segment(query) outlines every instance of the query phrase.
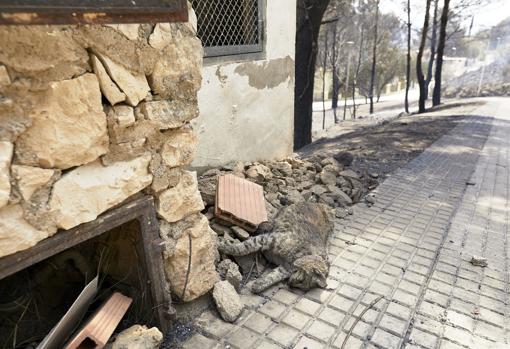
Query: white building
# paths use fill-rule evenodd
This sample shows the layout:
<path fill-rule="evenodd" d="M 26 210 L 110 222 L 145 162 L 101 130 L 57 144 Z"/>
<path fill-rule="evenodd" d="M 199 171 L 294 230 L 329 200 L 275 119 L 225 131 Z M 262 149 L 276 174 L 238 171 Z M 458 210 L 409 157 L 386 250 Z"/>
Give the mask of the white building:
<path fill-rule="evenodd" d="M 291 154 L 293 149 L 294 83 L 294 62 L 296 19 L 296 0 L 229 0 L 223 1 L 191 0 L 198 18 L 198 31 L 205 49 L 202 87 L 198 95 L 200 115 L 197 125 L 199 143 L 195 160 L 192 165 L 196 167 L 216 166 L 235 160 L 249 161 L 282 158 Z"/>

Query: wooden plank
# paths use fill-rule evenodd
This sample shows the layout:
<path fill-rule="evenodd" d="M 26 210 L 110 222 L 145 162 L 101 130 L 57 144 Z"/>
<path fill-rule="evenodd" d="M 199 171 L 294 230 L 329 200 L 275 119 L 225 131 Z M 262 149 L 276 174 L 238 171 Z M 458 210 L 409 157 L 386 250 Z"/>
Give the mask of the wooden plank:
<path fill-rule="evenodd" d="M 188 20 L 187 0 L 111 0 L 106 2 L 101 0 L 4 0 L 0 2 L 0 24 L 81 24 L 136 23 L 177 22 L 183 22 Z"/>
<path fill-rule="evenodd" d="M 250 232 L 254 232 L 260 223 L 267 221 L 267 214 L 263 192 L 263 188 L 257 184 L 230 174 L 218 177 L 216 198 L 215 215 L 219 218 L 240 226 Z"/>
<path fill-rule="evenodd" d="M 116 292 L 106 301 L 81 329 L 70 341 L 65 347 L 65 349 L 70 349 L 89 348 L 100 349 L 104 347 L 127 311 L 132 302 L 131 298 L 125 296 L 120 293 Z"/>

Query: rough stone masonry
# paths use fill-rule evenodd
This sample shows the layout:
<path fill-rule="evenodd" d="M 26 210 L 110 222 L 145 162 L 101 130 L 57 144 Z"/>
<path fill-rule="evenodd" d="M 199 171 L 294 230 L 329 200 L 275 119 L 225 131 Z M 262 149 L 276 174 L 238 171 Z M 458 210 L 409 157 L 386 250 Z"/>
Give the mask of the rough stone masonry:
<path fill-rule="evenodd" d="M 26 249 L 57 233 L 58 229 L 70 229 L 91 220 L 141 190 L 154 196 L 161 221 L 161 236 L 166 241 L 165 266 L 172 291 L 187 302 L 209 291 L 218 279 L 214 265 L 215 235 L 200 212 L 204 207 L 197 186 L 196 173 L 184 170 L 193 160 L 197 137 L 189 122 L 198 116 L 197 92 L 201 84 L 202 46 L 196 35 L 196 23 L 192 12 L 190 23 L 62 26 L 0 26 L 0 179 L 0 257 Z M 188 260 L 188 246 L 190 237 L 194 247 L 190 282 L 183 293 L 187 269 L 182 267 Z"/>

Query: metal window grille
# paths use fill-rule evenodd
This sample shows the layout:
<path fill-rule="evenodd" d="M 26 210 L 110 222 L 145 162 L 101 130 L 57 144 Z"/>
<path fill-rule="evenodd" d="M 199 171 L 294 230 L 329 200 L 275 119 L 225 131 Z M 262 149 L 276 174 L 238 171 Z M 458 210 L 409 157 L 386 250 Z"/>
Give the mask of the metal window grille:
<path fill-rule="evenodd" d="M 201 39 L 203 44 L 206 57 L 241 54 L 246 53 L 260 52 L 263 50 L 262 43 L 262 6 L 263 0 L 191 0 L 192 5 L 196 13 L 198 21 L 198 35 Z"/>

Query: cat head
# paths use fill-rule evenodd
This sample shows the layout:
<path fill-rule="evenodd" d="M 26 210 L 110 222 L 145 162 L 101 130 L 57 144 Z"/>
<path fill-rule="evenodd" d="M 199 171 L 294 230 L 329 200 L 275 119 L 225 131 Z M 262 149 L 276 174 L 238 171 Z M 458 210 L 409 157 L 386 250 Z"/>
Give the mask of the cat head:
<path fill-rule="evenodd" d="M 329 263 L 320 256 L 313 255 L 309 255 L 297 259 L 294 263 L 292 272 L 289 278 L 289 284 L 294 287 L 306 290 L 318 287 L 325 288 L 327 283 L 326 281 L 329 269 Z"/>

